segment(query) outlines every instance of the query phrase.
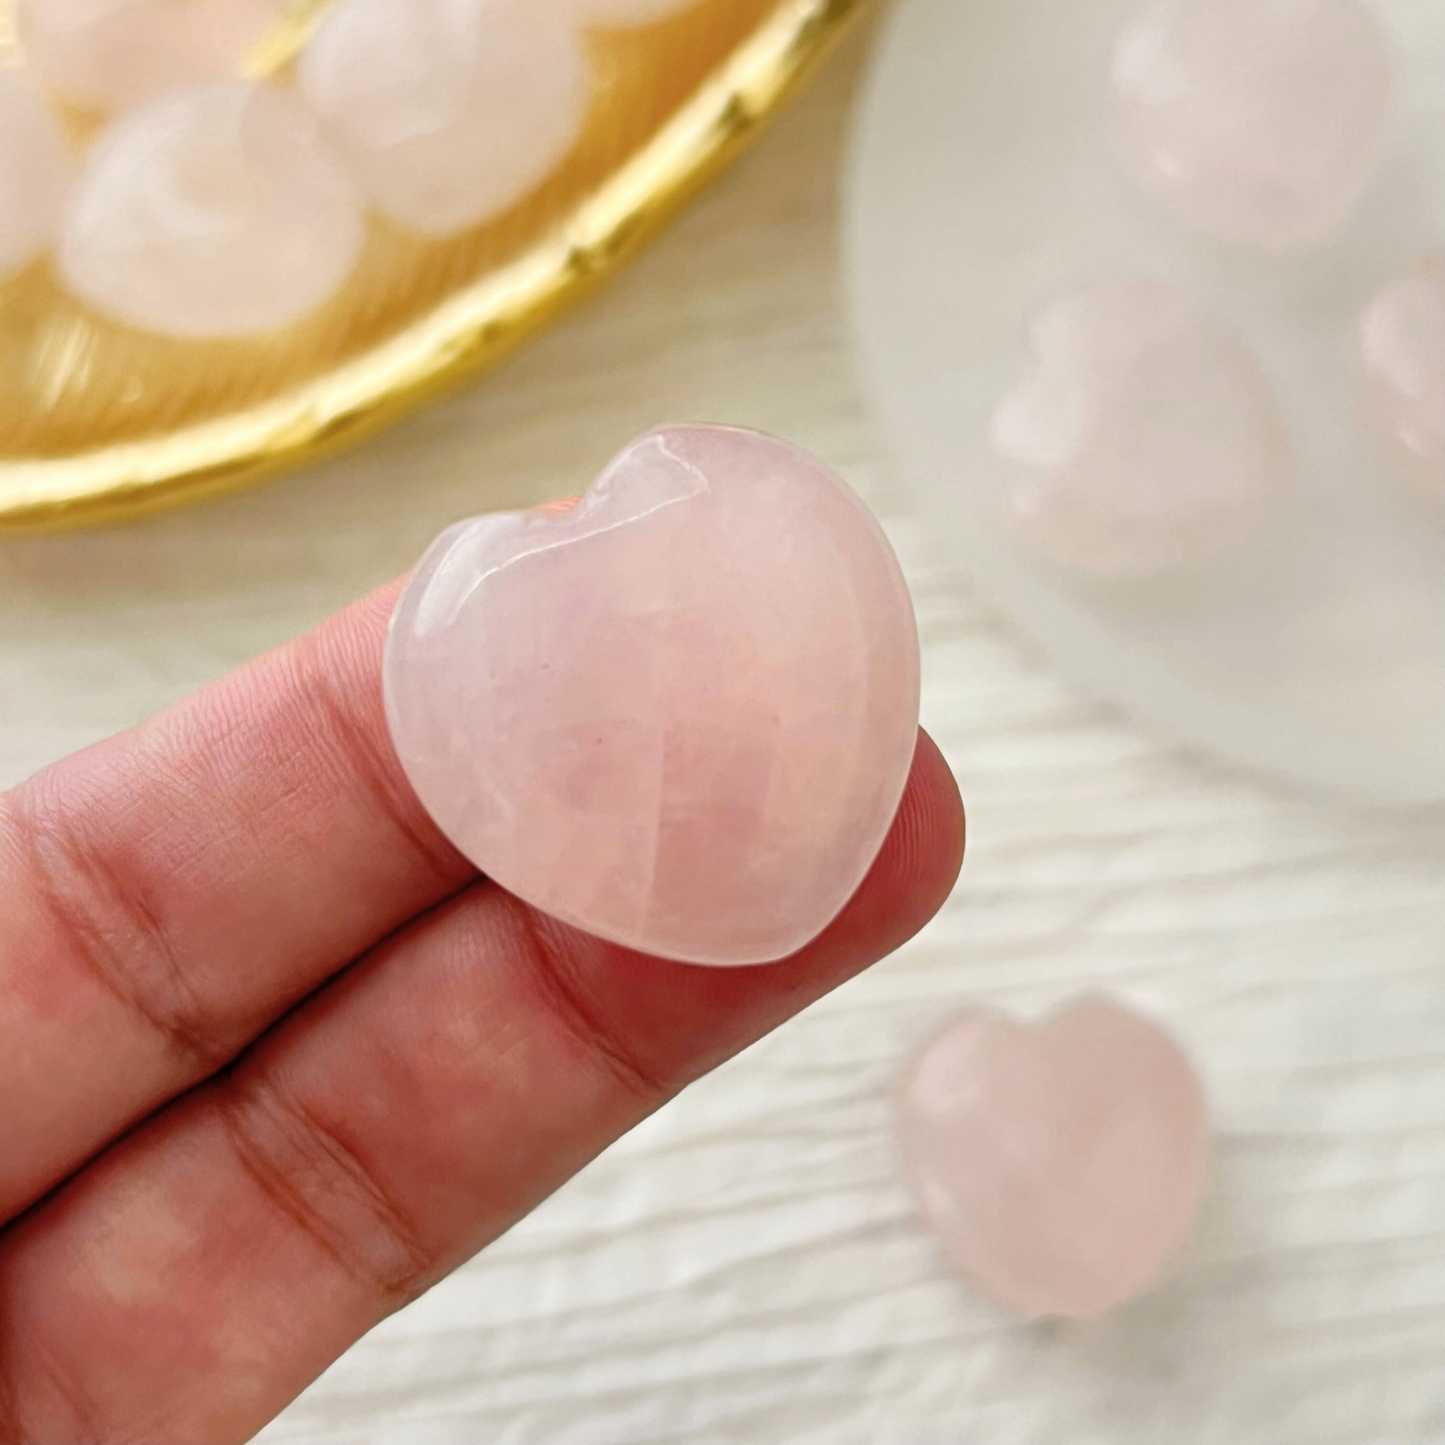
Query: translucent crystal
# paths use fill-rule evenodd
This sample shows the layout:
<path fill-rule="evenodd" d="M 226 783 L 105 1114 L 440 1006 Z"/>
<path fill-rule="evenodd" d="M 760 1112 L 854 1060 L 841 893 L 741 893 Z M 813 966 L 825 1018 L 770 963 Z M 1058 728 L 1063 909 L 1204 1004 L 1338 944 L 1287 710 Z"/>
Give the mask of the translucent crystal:
<path fill-rule="evenodd" d="M 779 959 L 810 941 L 840 912 L 874 861 L 895 816 L 916 747 L 919 700 L 918 643 L 908 591 L 890 547 L 864 506 L 823 464 L 776 439 L 727 428 L 681 427 L 655 432 L 626 449 L 577 507 L 478 518 L 447 532 L 417 569 L 394 615 L 384 679 L 393 740 L 411 783 L 446 835 L 489 877 L 533 905 L 586 931 L 645 952 L 699 964 L 742 965 Z"/>
<path fill-rule="evenodd" d="M 214 337 L 250 334 L 284 326 L 318 307 L 340 287 L 354 266 L 364 234 L 363 204 L 351 180 L 333 157 L 309 114 L 275 86 L 222 82 L 174 92 L 118 121 L 98 142 L 81 176 L 59 249 L 63 275 L 73 290 L 98 309 L 142 329 L 179 336 Z"/>
<path fill-rule="evenodd" d="M 425 234 L 446 234 L 470 227 L 510 208 L 539 186 L 558 167 L 580 135 L 588 98 L 588 71 L 579 38 L 545 7 L 516 0 L 342 0 L 328 13 L 303 55 L 299 72 L 302 95 L 346 153 L 358 177 L 379 208 L 400 225 Z"/>
<path fill-rule="evenodd" d="M 1356 0 L 1163 0 L 1124 30 L 1117 44 L 1113 69 L 1118 134 L 1133 166 L 1185 221 L 1226 240 L 1281 252 L 1321 241 L 1345 218 L 1378 166 L 1387 134 L 1392 86 L 1390 61 L 1379 24 Z"/>
<path fill-rule="evenodd" d="M 950 1261 L 983 1295 L 1024 1318 L 1097 1316 L 1129 1300 L 1153 1284 L 1178 1251 L 1195 1220 L 1206 1181 L 1210 1131 L 1199 1079 L 1178 1046 L 1159 1026 L 1103 998 L 1080 1000 L 1035 1028 L 985 1010 L 969 1010 L 949 1022 L 916 1053 L 899 1082 L 897 1121 L 908 1184 Z"/>
<path fill-rule="evenodd" d="M 1267 521 L 1290 479 L 1290 450 L 1277 406 L 1248 348 L 1180 289 L 1151 281 L 1106 284 L 1063 298 L 1043 311 L 1032 326 L 1034 361 L 1029 375 L 995 410 L 990 437 L 994 468 L 982 481 L 1000 522 L 1026 550 L 1055 565 L 1104 576 L 1141 577 L 1202 563 L 1250 537 Z"/>

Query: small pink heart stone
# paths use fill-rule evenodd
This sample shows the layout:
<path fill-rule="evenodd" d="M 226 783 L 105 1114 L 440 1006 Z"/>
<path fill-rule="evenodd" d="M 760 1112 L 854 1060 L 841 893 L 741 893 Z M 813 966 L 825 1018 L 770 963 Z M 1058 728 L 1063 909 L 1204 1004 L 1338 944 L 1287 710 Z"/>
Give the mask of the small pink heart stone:
<path fill-rule="evenodd" d="M 170 336 L 203 338 L 253 335 L 287 326 L 320 306 L 340 289 L 356 262 L 365 236 L 363 201 L 308 114 L 284 89 L 252 82 L 219 82 L 170 90 L 156 101 L 129 112 L 101 135 L 82 171 L 62 229 L 58 253 L 59 270 L 73 293 L 107 315 L 136 328 Z"/>
<path fill-rule="evenodd" d="M 920 1208 L 952 1263 L 985 1295 L 1022 1318 L 1094 1318 L 1139 1294 L 1160 1275 L 1187 1235 L 1198 1212 L 1207 1174 L 1208 1124 L 1200 1083 L 1180 1049 L 1160 1027 L 1102 998 L 1086 997 L 1034 1028 L 987 1010 L 969 1010 L 951 1021 L 921 1048 L 905 1070 L 898 1099 L 898 1126 L 907 1176 Z"/>
<path fill-rule="evenodd" d="M 1183 221 L 1227 241 L 1286 253 L 1322 242 L 1345 219 L 1378 169 L 1388 137 L 1393 79 L 1387 42 L 1377 19 L 1357 0 L 1159 0 L 1123 30 L 1115 48 L 1113 72 L 1116 129 L 1127 161 Z"/>
<path fill-rule="evenodd" d="M 744 430 L 701 426 L 660 429 L 625 449 L 577 506 L 481 517 L 454 527 L 435 544 L 410 581 L 394 616 L 384 670 L 389 721 L 400 759 L 421 800 L 451 841 L 488 876 L 530 904 L 587 932 L 644 952 L 698 964 L 746 965 L 782 959 L 815 938 L 841 911 L 877 856 L 900 802 L 915 750 L 919 707 L 919 648 L 907 585 L 882 531 L 857 497 L 820 462 L 781 441 Z"/>
<path fill-rule="evenodd" d="M 576 145 L 590 98 L 587 56 L 578 36 L 536 0 L 339 0 L 327 10 L 298 65 L 298 85 L 306 103 L 347 158 L 360 185 L 390 220 L 421 235 L 446 236 L 498 216 L 538 188 Z"/>
<path fill-rule="evenodd" d="M 1053 566 L 1108 579 L 1144 579 L 1205 565 L 1248 541 L 1267 526 L 1291 484 L 1291 451 L 1284 421 L 1267 382 L 1247 345 L 1181 288 L 1144 279 L 1102 284 L 1059 298 L 1032 320 L 1033 363 L 1027 375 L 995 408 L 989 439 L 994 466 L 980 477 L 991 512 L 1021 548 Z"/>

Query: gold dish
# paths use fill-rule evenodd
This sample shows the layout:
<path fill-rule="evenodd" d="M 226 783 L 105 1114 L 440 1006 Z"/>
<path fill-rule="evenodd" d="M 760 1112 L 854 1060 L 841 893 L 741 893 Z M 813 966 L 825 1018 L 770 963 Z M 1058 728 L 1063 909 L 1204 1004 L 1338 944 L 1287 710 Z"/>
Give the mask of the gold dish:
<path fill-rule="evenodd" d="M 45 264 L 0 287 L 0 531 L 112 522 L 239 487 L 346 447 L 479 372 L 601 281 L 641 246 L 689 195 L 739 149 L 866 0 L 703 0 L 692 9 L 647 30 L 596 36 L 592 115 L 580 144 L 558 173 L 521 207 L 482 228 L 442 241 L 424 241 L 375 222 L 361 265 L 344 292 L 313 317 L 280 333 L 244 342 L 182 342 L 143 335 L 92 313 L 63 293 Z M 294 22 L 253 57 L 253 70 L 283 71 L 322 0 L 300 0 Z M 0 60 L 9 34 L 0 0 Z"/>

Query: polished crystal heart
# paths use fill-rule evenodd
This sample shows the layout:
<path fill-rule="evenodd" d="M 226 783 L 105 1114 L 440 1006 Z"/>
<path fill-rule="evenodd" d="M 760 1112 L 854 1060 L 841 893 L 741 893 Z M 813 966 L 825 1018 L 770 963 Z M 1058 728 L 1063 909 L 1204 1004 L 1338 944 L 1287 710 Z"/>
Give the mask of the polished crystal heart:
<path fill-rule="evenodd" d="M 1160 0 L 1124 29 L 1116 47 L 1113 68 L 1117 131 L 1127 160 L 1184 221 L 1229 241 L 1273 251 L 1289 251 L 1321 242 L 1346 217 L 1376 170 L 1384 150 L 1391 110 L 1392 72 L 1380 22 L 1357 0 Z"/>
<path fill-rule="evenodd" d="M 144 330 L 184 337 L 227 337 L 263 332 L 291 324 L 332 297 L 355 265 L 364 235 L 364 211 L 360 196 L 306 112 L 284 91 L 269 85 L 221 82 L 174 91 L 121 119 L 102 136 L 85 166 L 64 226 L 59 254 L 62 274 L 72 290 L 102 312 Z"/>
<path fill-rule="evenodd" d="M 400 225 L 423 234 L 444 235 L 470 227 L 505 211 L 541 185 L 577 143 L 586 112 L 589 81 L 585 52 L 569 25 L 533 0 L 340 0 L 327 13 L 300 61 L 299 82 L 305 101 L 326 126 L 378 208 Z"/>
<path fill-rule="evenodd" d="M 73 167 L 60 128 L 40 102 L 17 77 L 0 69 L 0 283 L 38 258 L 48 249 L 58 231 L 65 202 L 73 179 Z"/>
<path fill-rule="evenodd" d="M 1184 1242 L 1198 1211 L 1207 1175 L 1208 1122 L 1198 1078 L 1176 1043 L 1154 1023 L 1102 998 L 1088 997 L 1034 1028 L 985 1009 L 962 1013 L 924 1044 L 903 1074 L 898 1099 L 898 1127 L 907 1176 L 920 1209 L 953 1264 L 981 1293 L 1023 1318 L 1096 1316 L 1136 1296 L 1156 1280 Z"/>
<path fill-rule="evenodd" d="M 583 930 L 647 953 L 700 964 L 743 965 L 782 959 L 811 940 L 839 914 L 878 854 L 899 805 L 916 745 L 920 662 L 909 592 L 886 538 L 858 498 L 821 463 L 783 442 L 743 430 L 680 426 L 651 433 L 621 453 L 576 507 L 486 516 L 459 525 L 438 541 L 412 577 L 394 616 L 385 663 L 386 706 L 398 755 L 423 804 L 455 845 L 491 878 L 529 903 Z"/>
<path fill-rule="evenodd" d="M 990 462 L 977 476 L 989 508 L 1022 549 L 1055 566 L 1111 578 L 1144 578 L 1204 564 L 1251 538 L 1270 520 L 1291 483 L 1291 453 L 1285 426 L 1270 388 L 1247 345 L 1178 287 L 1140 280 L 1104 284 L 1057 299 L 1032 322 L 1033 364 L 1025 379 L 997 405 L 990 430 Z"/>

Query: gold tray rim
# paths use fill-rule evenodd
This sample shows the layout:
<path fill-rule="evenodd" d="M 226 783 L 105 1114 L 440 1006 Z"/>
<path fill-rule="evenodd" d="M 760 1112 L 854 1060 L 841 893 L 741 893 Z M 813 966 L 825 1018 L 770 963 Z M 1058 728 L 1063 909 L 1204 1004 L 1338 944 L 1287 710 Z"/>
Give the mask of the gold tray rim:
<path fill-rule="evenodd" d="M 521 256 L 453 296 L 395 337 L 343 366 L 244 411 L 153 438 L 55 459 L 0 463 L 0 534 L 114 524 L 227 494 L 342 451 L 480 374 L 608 278 L 639 251 L 714 174 L 734 158 L 860 12 L 875 0 L 786 0 L 732 52 L 642 149 L 582 201 L 557 231 Z"/>

